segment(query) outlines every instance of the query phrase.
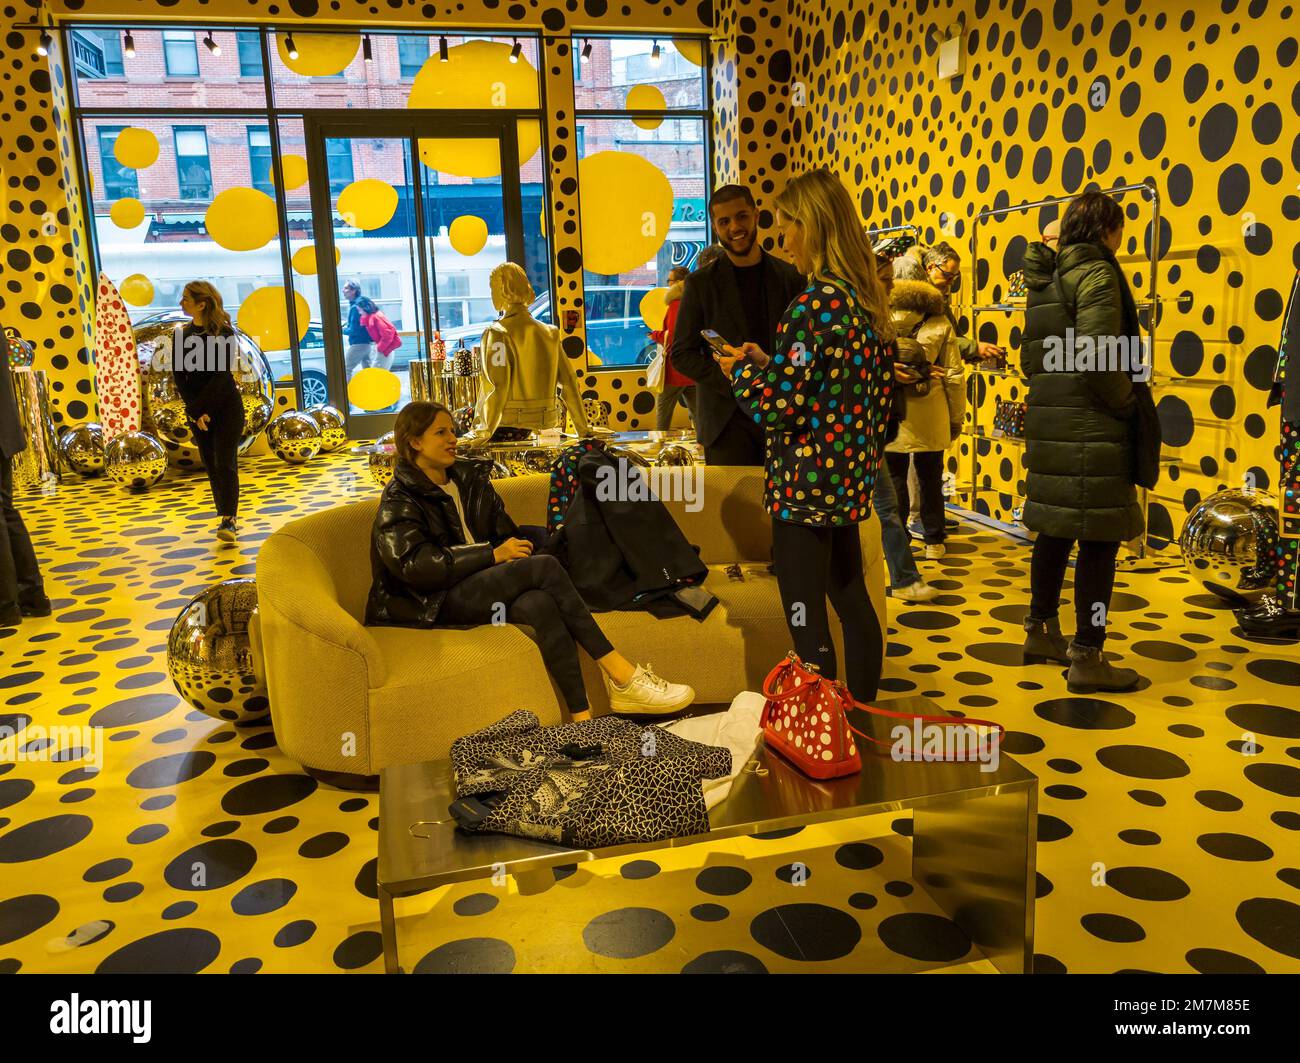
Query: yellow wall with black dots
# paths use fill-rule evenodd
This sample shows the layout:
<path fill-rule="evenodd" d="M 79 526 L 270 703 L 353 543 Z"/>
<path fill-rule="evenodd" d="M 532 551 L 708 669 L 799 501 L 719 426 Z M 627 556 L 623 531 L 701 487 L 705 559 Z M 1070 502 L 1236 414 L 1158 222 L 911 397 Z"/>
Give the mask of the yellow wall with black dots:
<path fill-rule="evenodd" d="M 926 240 L 945 238 L 965 253 L 963 287 L 969 295 L 971 219 L 982 209 L 1151 179 L 1161 197 L 1159 293 L 1163 300 L 1155 345 L 1156 394 L 1167 446 L 1163 476 L 1148 508 L 1152 536 L 1176 539 L 1186 510 L 1224 486 L 1277 486 L 1278 418 L 1265 404 L 1285 299 L 1300 260 L 1300 72 L 1297 7 L 1284 0 L 1225 0 L 1224 4 L 1157 0 L 1126 4 L 1063 0 L 1040 6 L 1020 0 L 954 0 L 892 4 L 823 0 L 794 0 L 786 5 L 720 4 L 717 34 L 733 38 L 742 68 L 737 134 L 741 173 L 761 201 L 789 175 L 826 164 L 840 174 L 872 224 L 918 223 Z M 1035 212 L 980 231 L 981 300 L 1000 294 L 1044 217 Z M 1010 442 L 985 441 L 992 453 L 981 461 L 995 517 L 1008 520 L 1024 485 L 1019 446 Z M 1141 299 L 1148 280 L 1146 213 L 1129 220 L 1121 255 Z M 936 50 L 949 33 L 962 36 L 965 73 L 948 81 L 936 79 Z M 1017 347 L 1020 318 L 981 316 L 981 338 Z M 1010 397 L 1014 385 L 1003 380 L 983 394 L 982 424 L 990 425 L 994 395 Z"/>

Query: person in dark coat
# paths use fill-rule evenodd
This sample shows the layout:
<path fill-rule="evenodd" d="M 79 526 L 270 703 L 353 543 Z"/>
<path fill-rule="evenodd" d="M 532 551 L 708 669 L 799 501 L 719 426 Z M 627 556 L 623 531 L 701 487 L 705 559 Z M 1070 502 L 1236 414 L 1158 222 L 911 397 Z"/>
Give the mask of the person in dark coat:
<path fill-rule="evenodd" d="M 207 281 L 192 281 L 184 288 L 180 306 L 192 319 L 178 330 L 182 350 L 176 351 L 173 343 L 173 376 L 184 404 L 191 431 L 205 466 L 219 523 L 216 535 L 223 542 L 236 541 L 239 488 L 237 461 L 245 423 L 245 412 L 234 374 L 238 368 L 239 347 L 235 331 L 218 290 Z"/>
<path fill-rule="evenodd" d="M 441 404 L 417 400 L 402 408 L 393 427 L 397 457 L 393 478 L 383 492 L 373 525 L 371 556 L 372 580 L 364 621 L 369 625 L 427 628 L 495 623 L 505 620 L 532 628 L 545 664 L 574 719 L 586 719 L 589 707 L 577 651 L 581 645 L 603 670 L 612 711 L 638 715 L 669 714 L 689 706 L 696 695 L 688 685 L 667 683 L 649 668 L 632 664 L 606 639 L 560 561 L 552 555 L 533 555 L 532 543 L 522 537 L 489 479 L 489 460 L 457 460 L 457 437 L 451 413 Z"/>
<path fill-rule="evenodd" d="M 42 577 L 29 534 L 13 500 L 13 458 L 26 448 L 26 439 L 20 421 L 13 383 L 7 357 L 0 357 L 3 362 L 3 377 L 0 381 L 0 508 L 3 518 L 0 522 L 0 627 L 16 627 L 23 617 L 42 617 L 51 615 L 51 604 L 45 592 Z"/>
<path fill-rule="evenodd" d="M 1134 377 L 1141 374 L 1129 358 L 1141 339 L 1134 299 L 1115 255 L 1122 238 L 1124 215 L 1118 204 L 1103 193 L 1088 192 L 1073 200 L 1062 219 L 1058 254 L 1041 241 L 1027 248 L 1023 268 L 1028 289 L 1026 322 L 1021 347 L 1021 369 L 1029 381 L 1025 424 L 1027 484 L 1023 520 L 1036 533 L 1031 570 L 1031 600 L 1024 651 L 1025 663 L 1069 663 L 1069 691 L 1076 693 L 1131 690 L 1139 681 L 1138 672 L 1106 663 L 1102 651 L 1119 545 L 1142 534 L 1145 522 L 1134 484 L 1133 424 L 1136 408 Z M 1058 607 L 1070 550 L 1078 543 L 1075 581 L 1076 635 L 1068 647 L 1059 627 Z"/>
<path fill-rule="evenodd" d="M 716 330 L 729 345 L 753 343 L 766 352 L 775 349 L 776 329 L 787 307 L 807 286 L 797 268 L 764 251 L 758 241 L 758 215 L 752 195 L 744 186 L 726 185 L 714 192 L 708 204 L 713 230 L 726 253 L 687 277 L 674 327 L 671 354 L 672 366 L 696 383 L 695 416 L 697 438 L 705 450 L 706 465 L 762 465 L 764 458 L 763 433 L 750 415 L 740 409 L 729 383 L 714 361 L 712 350 L 700 335 L 702 329 Z"/>

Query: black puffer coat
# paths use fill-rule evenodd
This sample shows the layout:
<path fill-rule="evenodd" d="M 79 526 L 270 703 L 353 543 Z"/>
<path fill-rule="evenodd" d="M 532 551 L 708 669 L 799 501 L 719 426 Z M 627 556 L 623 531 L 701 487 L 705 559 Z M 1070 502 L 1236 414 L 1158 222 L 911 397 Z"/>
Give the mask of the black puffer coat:
<path fill-rule="evenodd" d="M 1062 538 L 1116 542 L 1128 541 L 1142 533 L 1145 524 L 1133 481 L 1134 460 L 1131 422 L 1136 408 L 1131 375 L 1119 368 L 1065 372 L 1055 360 L 1045 358 L 1050 350 L 1064 351 L 1066 328 L 1074 328 L 1075 338 L 1137 337 L 1141 333 L 1126 281 L 1113 255 L 1099 244 L 1071 244 L 1057 255 L 1043 243 L 1032 243 L 1025 253 L 1024 272 L 1028 290 L 1026 322 L 1021 345 L 1021 369 L 1029 380 L 1025 426 L 1027 483 L 1023 521 L 1030 530 Z M 1057 270 L 1065 302 L 1063 306 L 1051 278 Z M 1046 342 L 1058 337 L 1059 348 Z"/>
<path fill-rule="evenodd" d="M 490 462 L 482 460 L 457 460 L 448 473 L 458 487 L 470 532 L 478 542 L 466 544 L 453 498 L 413 464 L 398 460 L 393 477 L 382 494 L 373 527 L 371 553 L 372 583 L 366 610 L 366 625 L 433 627 L 446 592 L 461 580 L 495 564 L 494 547 L 519 533 L 489 479 Z"/>

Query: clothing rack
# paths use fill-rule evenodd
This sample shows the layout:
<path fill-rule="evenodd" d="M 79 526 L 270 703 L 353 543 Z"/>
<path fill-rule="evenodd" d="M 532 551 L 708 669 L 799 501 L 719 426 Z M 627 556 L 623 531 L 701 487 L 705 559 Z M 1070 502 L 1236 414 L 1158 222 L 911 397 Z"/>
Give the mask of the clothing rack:
<path fill-rule="evenodd" d="M 1154 367 L 1155 341 L 1160 299 L 1158 288 L 1160 200 L 1159 191 L 1152 182 L 1112 186 L 1101 191 L 1113 198 L 1136 192 L 1145 198 L 1149 207 L 1150 248 L 1146 299 L 1137 301 L 1139 326 L 1145 329 L 1152 366 L 1151 384 L 1155 384 Z M 970 268 L 971 282 L 969 311 L 971 322 L 970 334 L 978 343 L 980 314 L 1023 312 L 1023 305 L 1007 302 L 982 304 L 980 300 L 979 235 L 981 226 L 999 218 L 1051 206 L 1064 206 L 1084 193 L 1079 192 L 1006 207 L 988 208 L 977 213 L 972 222 Z M 1019 514 L 1024 497 L 1008 491 L 1021 505 L 1013 511 L 1015 523 L 1006 523 L 978 513 L 977 508 L 981 490 L 980 482 L 981 462 L 979 440 L 989 438 L 1012 438 L 987 436 L 981 428 L 980 406 L 976 387 L 971 387 L 971 415 L 969 432 L 962 432 L 970 438 L 971 462 L 970 512 L 979 522 L 1027 539 L 1029 535 L 1020 523 Z M 1148 566 L 1148 532 L 1127 545 L 1132 555 L 1121 560 L 1121 565 L 1131 568 L 1136 561 Z M 972 371 L 971 382 L 980 376 L 1024 380 L 1016 370 L 984 370 L 977 365 Z M 1148 491 L 1139 487 L 1139 499 L 1145 517 L 1147 509 Z M 1142 325 L 1144 311 L 1147 323 Z"/>

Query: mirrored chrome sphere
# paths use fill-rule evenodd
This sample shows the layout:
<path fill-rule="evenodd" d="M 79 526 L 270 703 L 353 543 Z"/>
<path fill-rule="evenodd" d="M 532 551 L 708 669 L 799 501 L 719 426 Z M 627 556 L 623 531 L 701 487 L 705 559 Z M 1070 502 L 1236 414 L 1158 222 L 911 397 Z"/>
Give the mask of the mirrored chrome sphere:
<path fill-rule="evenodd" d="M 370 477 L 377 486 L 382 489 L 393 479 L 396 456 L 396 446 L 375 444 L 367 450 L 368 470 Z"/>
<path fill-rule="evenodd" d="M 660 466 L 688 466 L 694 464 L 694 457 L 690 448 L 679 443 L 672 443 L 661 448 L 656 459 L 656 464 Z"/>
<path fill-rule="evenodd" d="M 518 474 L 508 463 L 498 460 L 494 460 L 489 471 L 489 476 L 492 480 L 510 478 Z"/>
<path fill-rule="evenodd" d="M 194 448 L 193 436 L 172 371 L 173 341 L 175 325 L 189 320 L 178 311 L 160 320 L 134 328 L 134 332 L 141 369 L 142 399 L 142 425 L 163 441 Z M 236 329 L 238 352 L 233 373 L 244 407 L 245 421 L 239 448 L 240 454 L 247 450 L 270 421 L 274 408 L 273 375 L 269 362 L 254 340 Z M 198 451 L 192 449 L 183 456 L 192 460 Z"/>
<path fill-rule="evenodd" d="M 582 401 L 589 428 L 601 428 L 608 427 L 608 413 L 605 403 L 595 398 L 587 398 Z"/>
<path fill-rule="evenodd" d="M 182 698 L 208 715 L 239 723 L 262 721 L 269 711 L 266 688 L 255 672 L 249 634 L 249 623 L 258 606 L 255 581 L 250 578 L 225 579 L 200 593 L 182 610 L 172 626 L 167 645 L 168 671 Z"/>
<path fill-rule="evenodd" d="M 321 451 L 332 452 L 344 446 L 348 440 L 344 415 L 335 407 L 328 405 L 312 406 L 306 411 L 316 422 L 321 432 Z"/>
<path fill-rule="evenodd" d="M 126 432 L 112 439 L 104 446 L 105 468 L 108 476 L 117 483 L 132 490 L 143 490 L 155 484 L 162 478 L 167 466 L 166 451 L 157 439 L 145 432 Z"/>
<path fill-rule="evenodd" d="M 1273 585 L 1274 577 L 1270 556 L 1278 537 L 1276 501 L 1264 493 L 1229 489 L 1215 494 L 1204 500 L 1188 514 L 1179 541 L 1183 559 L 1189 573 L 1214 594 L 1236 605 L 1256 600 Z"/>
<path fill-rule="evenodd" d="M 322 437 L 321 429 L 311 415 L 297 411 L 288 411 L 277 416 L 271 421 L 266 430 L 268 442 L 273 452 L 284 461 L 293 464 L 302 464 L 314 457 L 321 449 Z"/>
<path fill-rule="evenodd" d="M 81 476 L 88 477 L 96 476 L 103 472 L 105 467 L 105 451 L 102 428 L 98 423 L 88 422 L 79 425 L 63 428 L 59 438 L 59 450 L 66 464 Z"/>

